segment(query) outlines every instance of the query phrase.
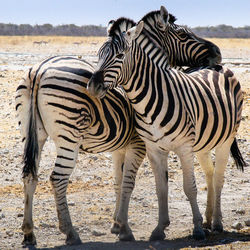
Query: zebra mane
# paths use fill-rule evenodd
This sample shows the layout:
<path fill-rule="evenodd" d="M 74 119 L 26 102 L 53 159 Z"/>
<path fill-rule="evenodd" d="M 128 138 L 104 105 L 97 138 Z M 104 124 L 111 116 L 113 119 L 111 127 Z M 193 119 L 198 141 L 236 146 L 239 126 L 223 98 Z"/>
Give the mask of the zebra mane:
<path fill-rule="evenodd" d="M 118 35 L 123 32 L 136 25 L 136 23 L 131 19 L 123 17 L 120 17 L 115 21 L 111 27 L 110 27 L 108 36 L 113 37 L 114 35 Z M 151 17 L 152 17 L 156 14 L 160 14 L 160 11 L 152 11 L 148 13 L 140 20 L 145 21 L 149 20 L 147 19 Z M 170 14 L 169 15 L 169 23 L 174 24 L 174 23 L 177 19 L 174 15 Z"/>
<path fill-rule="evenodd" d="M 112 37 L 116 35 L 118 35 L 123 32 L 128 30 L 130 28 L 136 25 L 136 24 L 133 20 L 123 17 L 119 18 L 118 18 L 113 24 L 109 31 L 109 36 Z"/>
<path fill-rule="evenodd" d="M 177 19 L 175 16 L 170 13 L 169 14 L 169 22 L 173 24 L 173 22 L 174 24 Z"/>
<path fill-rule="evenodd" d="M 145 21 L 149 20 L 147 19 L 151 17 L 153 18 L 156 14 L 158 14 L 160 15 L 160 11 L 159 10 L 157 11 L 152 11 L 143 16 L 144 17 L 140 20 Z M 175 16 L 170 13 L 169 14 L 169 22 L 170 24 L 174 24 L 174 23 L 177 19 Z"/>

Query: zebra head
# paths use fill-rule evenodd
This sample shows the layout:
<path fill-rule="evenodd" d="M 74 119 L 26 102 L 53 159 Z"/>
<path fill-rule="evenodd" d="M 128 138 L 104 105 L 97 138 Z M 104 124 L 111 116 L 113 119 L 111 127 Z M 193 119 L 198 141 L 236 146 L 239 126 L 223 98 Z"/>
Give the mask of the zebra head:
<path fill-rule="evenodd" d="M 148 32 L 151 39 L 157 46 L 161 48 L 167 53 L 169 60 L 170 66 L 186 66 L 190 67 L 211 66 L 221 63 L 221 58 L 222 60 L 220 49 L 216 45 L 211 42 L 197 36 L 189 29 L 186 27 L 175 24 L 176 18 L 171 14 L 169 14 L 165 7 L 161 6 L 160 11 L 153 11 L 145 15 L 141 20 L 145 21 L 144 22 L 144 29 Z"/>
<path fill-rule="evenodd" d="M 108 35 L 107 41 L 103 44 L 99 50 L 98 55 L 98 63 L 95 71 L 88 83 L 87 89 L 91 95 L 101 98 L 103 98 L 109 88 L 115 88 L 121 80 L 120 78 L 119 80 L 121 69 L 125 55 L 132 43 L 127 39 L 127 33 L 130 29 L 135 30 L 131 28 L 137 24 L 133 21 L 126 18 L 120 18 L 115 21 L 110 22 L 107 29 Z M 143 27 L 141 25 L 141 30 Z"/>
<path fill-rule="evenodd" d="M 98 54 L 99 58 L 96 70 L 88 84 L 88 89 L 91 94 L 100 98 L 104 97 L 108 89 L 116 86 L 120 83 L 125 82 L 125 78 L 129 79 L 127 72 L 131 72 L 131 66 L 129 62 L 131 61 L 131 54 L 127 53 L 129 51 L 133 41 L 143 29 L 143 33 L 147 36 L 155 47 L 159 47 L 165 52 L 168 63 L 171 66 L 188 66 L 193 67 L 210 66 L 221 62 L 221 56 L 219 48 L 212 43 L 196 36 L 187 28 L 175 24 L 175 17 L 167 12 L 166 7 L 161 7 L 160 11 L 154 11 L 149 13 L 141 19 L 141 25 L 135 26 L 135 22 L 129 19 L 123 18 L 111 22 L 108 26 L 108 39 L 99 50 Z"/>

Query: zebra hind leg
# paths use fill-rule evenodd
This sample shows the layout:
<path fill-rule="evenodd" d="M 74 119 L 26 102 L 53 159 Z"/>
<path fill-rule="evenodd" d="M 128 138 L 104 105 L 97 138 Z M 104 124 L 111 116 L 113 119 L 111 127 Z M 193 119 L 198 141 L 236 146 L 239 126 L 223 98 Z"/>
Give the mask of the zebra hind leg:
<path fill-rule="evenodd" d="M 36 245 L 36 239 L 35 235 L 33 231 L 34 226 L 32 217 L 32 213 L 33 195 L 34 195 L 38 180 L 37 175 L 33 176 L 31 173 L 23 178 L 24 188 L 24 218 L 22 226 L 22 230 L 24 234 L 24 239 L 22 243 L 24 246 L 31 245 Z"/>
<path fill-rule="evenodd" d="M 82 244 L 78 234 L 73 227 L 71 220 L 66 197 L 66 193 L 69 180 L 69 178 L 75 166 L 77 156 L 78 152 L 78 148 L 74 150 L 72 144 L 68 147 L 57 147 L 57 156 L 54 170 L 51 175 L 50 179 L 52 186 L 56 203 L 57 213 L 59 221 L 59 228 L 62 233 L 66 234 L 66 245 L 75 245 Z"/>
<path fill-rule="evenodd" d="M 215 232 L 222 232 L 223 230 L 222 218 L 221 205 L 221 194 L 224 182 L 224 172 L 228 161 L 230 149 L 232 141 L 233 140 L 229 141 L 228 141 L 221 146 L 217 147 L 215 150 L 215 167 L 213 185 L 214 183 L 214 193 L 215 191 L 214 198 L 214 204 L 213 215 L 212 230 Z"/>
<path fill-rule="evenodd" d="M 131 241 L 135 240 L 131 229 L 128 224 L 128 211 L 129 203 L 132 192 L 134 188 L 136 175 L 139 168 L 146 154 L 145 144 L 139 137 L 136 133 L 131 139 L 129 145 L 124 149 L 116 151 L 112 154 L 113 158 L 115 170 L 116 184 L 115 183 L 116 199 L 116 209 L 114 214 L 114 218 L 115 222 L 112 228 L 112 232 L 118 234 L 121 241 Z"/>
<path fill-rule="evenodd" d="M 124 161 L 123 175 L 121 189 L 120 203 L 119 210 L 117 216 L 117 222 L 119 223 L 120 227 L 119 240 L 124 241 L 134 241 L 135 239 L 131 230 L 128 224 L 128 211 L 130 198 L 134 188 L 137 172 L 145 156 L 146 152 L 145 145 L 138 136 L 133 137 L 130 143 L 126 148 L 125 160 Z"/>
<path fill-rule="evenodd" d="M 211 152 L 209 151 L 204 153 L 203 152 L 199 153 L 197 153 L 197 157 L 200 164 L 205 174 L 206 181 L 207 185 L 207 203 L 205 215 L 206 217 L 206 221 L 203 225 L 204 228 L 211 229 L 212 218 L 213 210 L 214 195 L 213 178 L 214 168 L 211 156 Z"/>
<path fill-rule="evenodd" d="M 38 143 L 39 147 L 38 152 L 38 158 L 36 162 L 36 168 L 35 166 L 36 171 L 34 174 L 30 173 L 27 172 L 27 168 L 26 171 L 23 176 L 24 190 L 24 217 L 22 226 L 22 230 L 24 234 L 24 239 L 22 243 L 25 246 L 32 245 L 36 245 L 36 239 L 35 235 L 33 231 L 34 226 L 33 221 L 33 215 L 32 211 L 33 203 L 33 198 L 36 188 L 38 182 L 37 173 L 42 149 L 47 137 L 45 130 L 41 129 L 39 129 L 40 133 L 38 133 Z"/>

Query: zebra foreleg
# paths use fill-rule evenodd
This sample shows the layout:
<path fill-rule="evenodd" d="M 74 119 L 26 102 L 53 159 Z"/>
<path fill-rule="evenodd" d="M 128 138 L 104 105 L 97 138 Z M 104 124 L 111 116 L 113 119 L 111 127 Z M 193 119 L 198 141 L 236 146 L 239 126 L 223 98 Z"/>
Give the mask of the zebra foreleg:
<path fill-rule="evenodd" d="M 150 237 L 150 241 L 160 240 L 164 240 L 166 236 L 164 232 L 165 228 L 170 224 L 168 209 L 168 168 L 167 164 L 168 152 L 159 151 L 157 148 L 150 147 L 146 147 L 147 149 L 147 155 L 149 159 L 155 178 L 156 186 L 156 191 L 158 199 L 159 212 L 158 223 L 157 227 L 154 229 Z"/>
<path fill-rule="evenodd" d="M 59 221 L 59 228 L 62 233 L 66 234 L 67 238 L 66 239 L 66 244 L 70 245 L 74 245 L 81 244 L 81 241 L 78 234 L 73 227 L 72 224 L 69 212 L 68 207 L 66 196 L 67 186 L 68 186 L 69 178 L 75 166 L 76 159 L 78 151 L 78 149 L 73 150 L 72 144 L 70 148 L 69 146 L 67 151 L 65 147 L 57 149 L 57 157 L 54 170 L 51 175 L 50 179 L 53 189 L 56 203 L 57 213 Z"/>
<path fill-rule="evenodd" d="M 214 195 L 213 178 L 214 168 L 213 163 L 211 157 L 211 152 L 209 151 L 204 153 L 202 152 L 197 153 L 197 157 L 200 164 L 205 174 L 207 186 L 207 203 L 205 215 L 206 217 L 206 221 L 203 225 L 205 228 L 210 229 L 211 229 L 212 217 L 213 211 Z"/>
<path fill-rule="evenodd" d="M 202 228 L 202 224 L 203 220 L 197 203 L 197 190 L 195 180 L 193 165 L 193 158 L 192 147 L 184 144 L 183 146 L 179 147 L 177 151 L 176 152 L 180 159 L 183 171 L 183 179 L 184 191 L 190 203 L 192 209 L 194 226 L 193 235 L 194 239 L 200 240 L 205 238 L 205 234 Z"/>
<path fill-rule="evenodd" d="M 121 191 L 121 187 L 123 174 L 124 164 L 125 153 L 125 149 L 121 149 L 123 150 L 118 150 L 113 152 L 112 155 L 112 159 L 113 163 L 115 180 L 114 182 L 114 186 L 116 197 L 116 202 L 115 211 L 113 216 L 114 222 L 111 229 L 111 233 L 114 234 L 119 234 L 120 232 L 120 226 L 118 222 L 117 221 L 117 216 L 120 205 Z"/>
<path fill-rule="evenodd" d="M 222 232 L 223 230 L 222 218 L 221 205 L 221 192 L 223 187 L 224 181 L 224 174 L 225 170 L 228 160 L 229 156 L 230 148 L 232 141 L 230 141 L 215 149 L 215 161 L 214 182 L 213 180 L 214 188 L 214 193 L 215 191 L 214 200 L 213 219 L 212 226 L 212 230 L 218 232 Z"/>

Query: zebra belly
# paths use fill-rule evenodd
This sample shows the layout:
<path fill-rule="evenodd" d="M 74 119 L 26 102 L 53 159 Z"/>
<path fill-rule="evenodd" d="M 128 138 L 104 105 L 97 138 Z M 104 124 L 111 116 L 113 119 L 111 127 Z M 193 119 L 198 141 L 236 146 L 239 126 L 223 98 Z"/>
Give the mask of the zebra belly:
<path fill-rule="evenodd" d="M 187 127 L 183 129 L 183 126 L 178 128 L 172 132 L 170 132 L 171 130 L 170 126 L 161 127 L 159 124 L 155 123 L 151 124 L 147 124 L 143 122 L 139 119 L 140 120 L 136 119 L 136 129 L 138 133 L 142 139 L 146 144 L 152 146 L 156 147 L 155 146 L 164 151 L 176 151 L 174 150 L 184 144 L 188 144 L 192 147 L 194 139 L 194 134 L 190 132 L 190 135 L 187 135 L 187 133 L 190 129 L 187 125 Z"/>

